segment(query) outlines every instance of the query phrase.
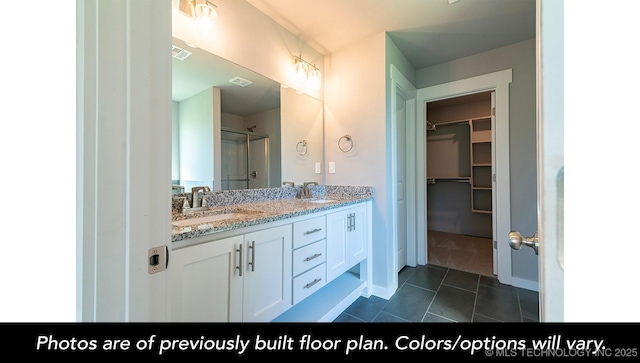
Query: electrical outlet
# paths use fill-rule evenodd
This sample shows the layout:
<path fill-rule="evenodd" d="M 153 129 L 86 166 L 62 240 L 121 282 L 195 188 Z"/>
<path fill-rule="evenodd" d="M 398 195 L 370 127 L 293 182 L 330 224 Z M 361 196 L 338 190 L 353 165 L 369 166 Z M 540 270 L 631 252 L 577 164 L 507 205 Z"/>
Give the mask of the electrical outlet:
<path fill-rule="evenodd" d="M 335 162 L 329 162 L 329 173 L 335 173 Z"/>
<path fill-rule="evenodd" d="M 320 174 L 321 172 L 321 166 L 320 162 L 316 162 L 315 165 L 315 172 L 316 174 Z"/>

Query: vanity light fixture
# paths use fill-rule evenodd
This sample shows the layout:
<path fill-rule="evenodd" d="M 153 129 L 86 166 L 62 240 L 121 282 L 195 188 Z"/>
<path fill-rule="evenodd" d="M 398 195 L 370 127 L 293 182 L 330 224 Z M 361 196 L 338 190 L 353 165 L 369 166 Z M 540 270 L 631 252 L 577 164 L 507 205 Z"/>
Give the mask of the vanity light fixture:
<path fill-rule="evenodd" d="M 198 34 L 204 37 L 209 37 L 212 35 L 217 19 L 216 5 L 207 0 L 174 0 L 173 2 L 180 13 L 194 20 Z"/>
<path fill-rule="evenodd" d="M 312 86 L 316 89 L 320 89 L 321 83 L 322 75 L 319 69 L 315 65 L 308 62 L 298 56 L 294 56 L 295 71 L 297 76 L 300 80 L 308 80 L 312 82 Z"/>
<path fill-rule="evenodd" d="M 308 64 L 299 57 L 295 57 L 295 72 L 297 77 L 301 80 L 305 80 L 308 76 Z"/>

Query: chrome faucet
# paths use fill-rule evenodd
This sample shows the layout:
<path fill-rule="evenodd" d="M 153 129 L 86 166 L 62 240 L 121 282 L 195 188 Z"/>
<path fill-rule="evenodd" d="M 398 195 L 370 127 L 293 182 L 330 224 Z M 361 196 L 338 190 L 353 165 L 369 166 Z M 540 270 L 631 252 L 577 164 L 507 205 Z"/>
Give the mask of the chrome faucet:
<path fill-rule="evenodd" d="M 303 198 L 307 198 L 311 197 L 311 194 L 309 190 L 309 186 L 314 185 L 318 185 L 318 183 L 316 182 L 304 182 L 302 190 L 302 196 Z"/>
<path fill-rule="evenodd" d="M 202 206 L 202 202 L 198 194 L 210 191 L 210 188 L 207 186 L 199 186 L 195 187 L 192 187 L 192 203 L 191 207 L 193 208 L 200 207 Z"/>
<path fill-rule="evenodd" d="M 285 186 L 295 187 L 295 183 L 294 182 L 290 182 L 284 181 L 282 184 Z"/>

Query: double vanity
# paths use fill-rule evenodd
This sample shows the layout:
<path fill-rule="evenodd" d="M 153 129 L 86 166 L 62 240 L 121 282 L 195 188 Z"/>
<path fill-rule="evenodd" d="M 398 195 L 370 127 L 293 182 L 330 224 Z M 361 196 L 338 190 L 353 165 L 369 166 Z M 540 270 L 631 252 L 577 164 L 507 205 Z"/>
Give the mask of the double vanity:
<path fill-rule="evenodd" d="M 177 213 L 172 215 L 172 248 L 169 261 L 171 291 L 170 316 L 172 321 L 181 322 L 330 322 L 360 296 L 369 296 L 371 284 L 371 233 L 373 188 L 363 187 L 321 185 L 310 187 L 310 196 L 306 198 L 295 197 L 300 194 L 295 187 L 218 191 L 204 193 L 209 210 Z"/>

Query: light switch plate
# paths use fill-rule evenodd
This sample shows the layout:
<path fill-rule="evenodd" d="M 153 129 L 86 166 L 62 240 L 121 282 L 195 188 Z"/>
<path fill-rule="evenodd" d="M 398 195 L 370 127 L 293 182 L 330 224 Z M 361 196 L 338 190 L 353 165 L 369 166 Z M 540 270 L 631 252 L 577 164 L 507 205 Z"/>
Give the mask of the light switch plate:
<path fill-rule="evenodd" d="M 316 162 L 315 165 L 315 172 L 316 174 L 320 174 L 321 172 L 321 166 L 320 162 Z"/>
<path fill-rule="evenodd" d="M 329 162 L 329 173 L 335 173 L 335 162 Z"/>

